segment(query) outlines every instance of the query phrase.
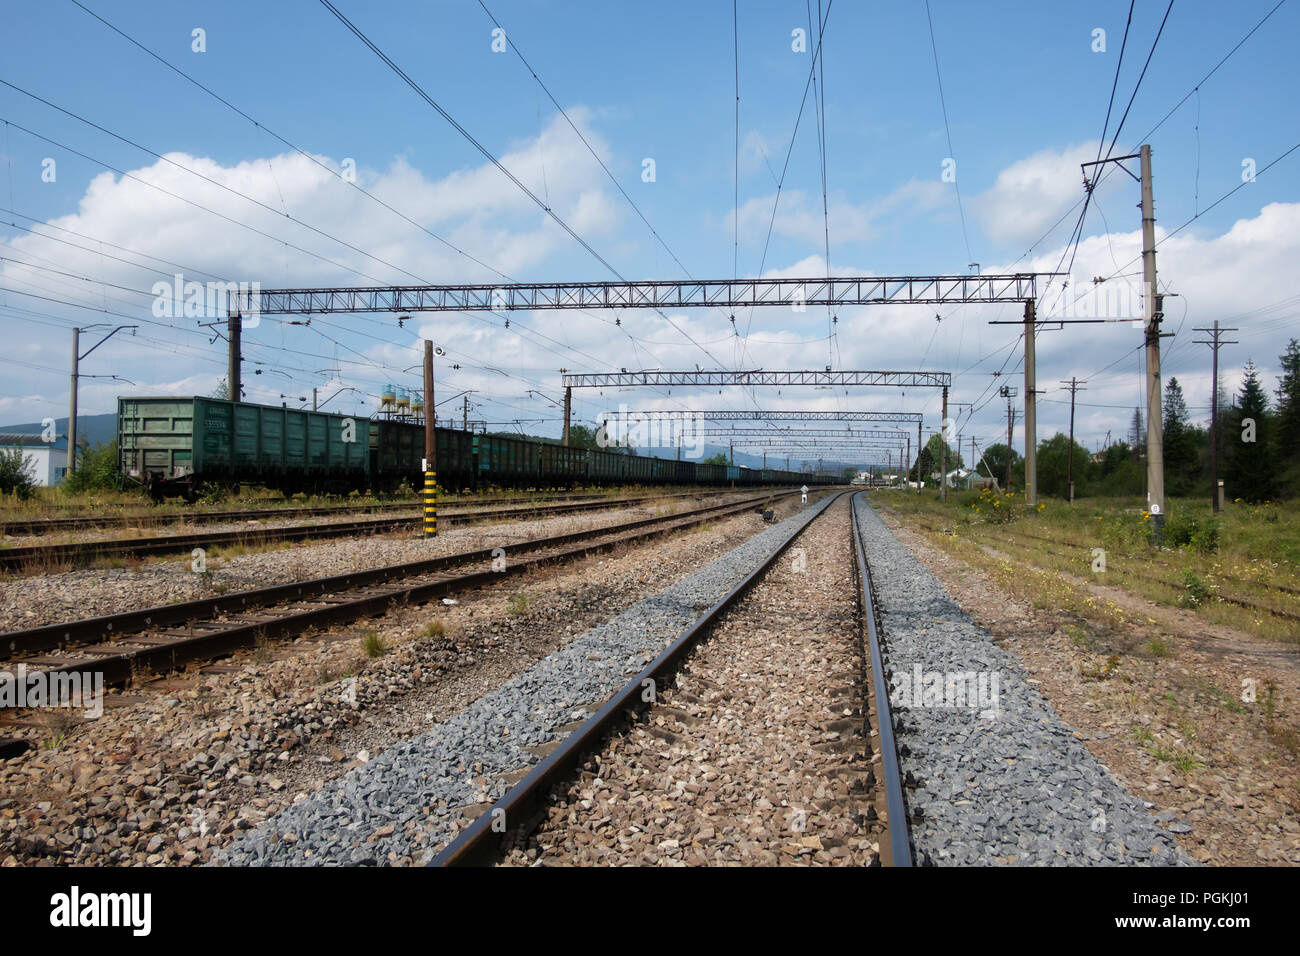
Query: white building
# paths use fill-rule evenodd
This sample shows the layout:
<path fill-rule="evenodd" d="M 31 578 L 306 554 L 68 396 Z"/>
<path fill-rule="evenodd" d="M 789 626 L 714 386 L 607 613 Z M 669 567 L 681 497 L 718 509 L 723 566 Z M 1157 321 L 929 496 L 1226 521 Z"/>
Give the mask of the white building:
<path fill-rule="evenodd" d="M 35 484 L 39 486 L 54 486 L 60 483 L 67 472 L 67 435 L 60 436 L 53 442 L 43 441 L 41 435 L 6 433 L 0 433 L 0 450 L 10 454 L 15 450 L 21 452 L 25 460 L 29 465 L 29 472 L 34 474 Z"/>

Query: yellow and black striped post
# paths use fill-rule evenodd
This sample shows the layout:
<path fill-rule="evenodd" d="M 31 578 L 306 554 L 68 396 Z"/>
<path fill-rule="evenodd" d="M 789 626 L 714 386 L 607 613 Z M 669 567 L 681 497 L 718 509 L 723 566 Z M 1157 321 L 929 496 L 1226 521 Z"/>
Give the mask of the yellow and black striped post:
<path fill-rule="evenodd" d="M 436 472 L 427 470 L 424 474 L 424 488 L 423 492 L 424 506 L 424 517 L 423 528 L 425 537 L 433 537 L 437 535 L 437 493 Z"/>
<path fill-rule="evenodd" d="M 424 343 L 423 369 L 424 383 L 425 430 L 424 483 L 423 495 L 424 509 L 423 536 L 427 538 L 436 537 L 437 531 L 436 433 L 433 369 L 433 343 L 427 340 Z"/>

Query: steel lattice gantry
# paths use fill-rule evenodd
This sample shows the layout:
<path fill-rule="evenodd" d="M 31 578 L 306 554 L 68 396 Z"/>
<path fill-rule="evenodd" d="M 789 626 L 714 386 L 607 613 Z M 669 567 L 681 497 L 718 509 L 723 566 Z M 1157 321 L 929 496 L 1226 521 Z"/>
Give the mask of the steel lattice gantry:
<path fill-rule="evenodd" d="M 778 411 L 750 410 L 690 410 L 682 411 L 650 410 L 630 410 L 616 414 L 622 420 L 675 421 L 859 421 L 882 423 L 898 422 L 914 425 L 923 422 L 922 413 L 878 412 L 803 411 L 798 410 Z"/>
<path fill-rule="evenodd" d="M 277 289 L 243 288 L 229 290 L 229 307 L 243 314 L 410 313 L 414 312 L 719 307 L 731 308 L 785 306 L 793 307 L 892 304 L 1020 303 L 1037 298 L 1037 272 L 996 275 L 962 275 L 890 277 L 847 277 L 629 281 Z"/>
<path fill-rule="evenodd" d="M 746 371 L 706 370 L 702 371 L 646 371 L 610 373 L 572 373 L 563 375 L 563 385 L 567 387 L 691 386 L 793 386 L 797 385 L 935 387 L 948 388 L 951 384 L 951 373 L 922 371 L 808 370 L 768 371 L 762 369 Z"/>
<path fill-rule="evenodd" d="M 734 438 L 738 441 L 751 438 L 794 439 L 816 439 L 825 438 L 881 440 L 897 439 L 900 444 L 910 437 L 911 433 L 898 430 L 808 429 L 778 428 L 767 429 L 745 428 L 732 430 L 713 428 L 696 428 L 691 430 L 692 435 L 710 438 Z"/>

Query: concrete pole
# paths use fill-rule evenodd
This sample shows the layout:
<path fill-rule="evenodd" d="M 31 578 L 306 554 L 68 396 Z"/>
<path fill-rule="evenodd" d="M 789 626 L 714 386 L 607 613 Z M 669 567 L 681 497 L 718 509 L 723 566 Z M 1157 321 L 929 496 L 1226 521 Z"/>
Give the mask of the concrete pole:
<path fill-rule="evenodd" d="M 317 399 L 318 395 L 318 387 L 313 387 L 312 404 L 313 411 L 318 411 L 318 403 Z"/>
<path fill-rule="evenodd" d="M 466 395 L 463 399 L 463 417 L 462 426 L 464 431 L 468 431 L 468 399 Z"/>
<path fill-rule="evenodd" d="M 1013 449 L 1013 410 L 1010 393 L 1008 396 L 1007 427 L 1007 437 L 1008 453 L 1005 482 L 1007 491 L 1010 492 L 1012 479 Z"/>
<path fill-rule="evenodd" d="M 564 418 L 562 444 L 567 448 L 570 444 L 571 396 L 571 387 L 566 385 L 564 393 Z"/>
<path fill-rule="evenodd" d="M 948 486 L 947 467 L 947 457 L 946 430 L 948 426 L 948 386 L 942 386 L 942 417 L 940 434 L 941 444 L 941 501 L 946 502 Z"/>
<path fill-rule="evenodd" d="M 1025 307 L 1025 434 L 1026 503 L 1031 509 L 1037 505 L 1036 443 L 1036 409 L 1035 324 L 1035 305 L 1033 300 L 1026 300 Z"/>
<path fill-rule="evenodd" d="M 918 422 L 917 428 L 918 434 L 918 448 L 916 461 L 917 479 L 917 488 L 918 496 L 921 492 L 922 478 L 920 470 L 921 453 L 923 448 L 922 437 L 922 423 Z"/>
<path fill-rule="evenodd" d="M 910 467 L 911 458 L 910 445 L 910 433 L 906 440 L 906 457 L 903 461 L 902 465 L 903 473 L 903 480 L 902 487 L 905 488 L 906 476 L 907 471 Z"/>
<path fill-rule="evenodd" d="M 425 339 L 424 346 L 423 366 L 424 388 L 426 405 L 425 426 L 424 485 L 423 491 L 424 505 L 423 533 L 425 537 L 437 537 L 437 501 L 435 409 L 433 367 L 433 343 Z"/>
<path fill-rule="evenodd" d="M 72 331 L 71 377 L 69 413 L 67 467 L 67 472 L 69 476 L 75 471 L 76 465 L 77 415 L 79 366 L 79 329 L 75 327 Z"/>
<path fill-rule="evenodd" d="M 1151 156 L 1150 145 L 1143 145 L 1140 150 L 1141 196 L 1143 251 L 1143 270 L 1147 316 L 1146 333 L 1147 412 L 1148 508 L 1151 515 L 1153 541 L 1157 546 L 1161 543 L 1165 518 L 1165 501 L 1163 455 L 1160 335 L 1160 323 L 1162 316 L 1162 297 L 1157 294 L 1157 284 Z"/>
<path fill-rule="evenodd" d="M 231 310 L 228 314 L 228 334 L 229 346 L 227 382 L 229 400 L 239 403 L 242 399 L 241 364 L 241 346 L 242 320 L 239 312 Z"/>
<path fill-rule="evenodd" d="M 1218 435 L 1217 420 L 1218 390 L 1217 357 L 1218 353 L 1219 321 L 1215 319 L 1213 338 L 1215 343 L 1212 349 L 1212 410 L 1210 440 L 1210 468 L 1212 480 L 1212 513 L 1218 515 L 1222 509 L 1221 488 L 1218 478 Z"/>

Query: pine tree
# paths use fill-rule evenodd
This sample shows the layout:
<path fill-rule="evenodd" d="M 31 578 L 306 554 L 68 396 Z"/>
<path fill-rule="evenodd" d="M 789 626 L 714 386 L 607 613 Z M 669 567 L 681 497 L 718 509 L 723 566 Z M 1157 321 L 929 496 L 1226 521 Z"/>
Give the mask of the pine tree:
<path fill-rule="evenodd" d="M 1289 343 L 1285 352 L 1279 357 L 1282 373 L 1277 392 L 1277 403 L 1275 436 L 1276 456 L 1279 463 L 1300 463 L 1300 342 L 1293 338 Z"/>
<path fill-rule="evenodd" d="M 1128 444 L 1132 450 L 1134 457 L 1140 457 L 1146 443 L 1146 436 L 1141 409 L 1135 407 L 1130 429 Z"/>
<path fill-rule="evenodd" d="M 1224 435 L 1225 487 L 1229 497 L 1253 501 L 1267 500 L 1273 495 L 1276 484 L 1275 462 L 1269 433 L 1271 425 L 1267 396 L 1253 362 L 1247 361 L 1242 388 L 1229 412 Z"/>
<path fill-rule="evenodd" d="M 1166 486 L 1169 494 L 1179 496 L 1187 495 L 1192 489 L 1198 477 L 1199 465 L 1196 436 L 1191 427 L 1183 393 L 1176 377 L 1171 377 L 1166 385 L 1164 398 L 1163 439 L 1163 454 Z"/>

